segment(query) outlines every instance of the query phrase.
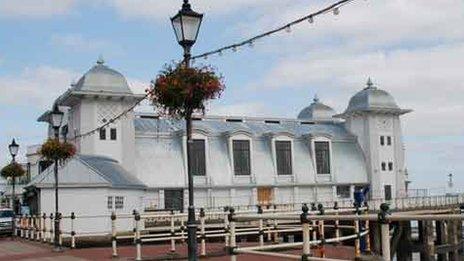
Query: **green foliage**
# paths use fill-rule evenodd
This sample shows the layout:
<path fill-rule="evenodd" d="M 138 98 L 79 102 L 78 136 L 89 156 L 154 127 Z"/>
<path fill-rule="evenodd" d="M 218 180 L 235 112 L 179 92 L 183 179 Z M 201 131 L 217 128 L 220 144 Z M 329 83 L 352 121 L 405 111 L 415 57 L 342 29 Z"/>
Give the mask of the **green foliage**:
<path fill-rule="evenodd" d="M 25 171 L 21 165 L 17 163 L 13 162 L 2 168 L 0 172 L 1 176 L 6 179 L 7 178 L 18 178 L 24 175 L 25 173 Z"/>
<path fill-rule="evenodd" d="M 46 159 L 51 161 L 58 160 L 64 160 L 69 158 L 75 155 L 76 151 L 75 147 L 73 144 L 66 142 L 61 142 L 56 139 L 52 139 L 50 138 L 42 145 L 40 151 L 39 149 L 39 154 L 40 154 Z"/>

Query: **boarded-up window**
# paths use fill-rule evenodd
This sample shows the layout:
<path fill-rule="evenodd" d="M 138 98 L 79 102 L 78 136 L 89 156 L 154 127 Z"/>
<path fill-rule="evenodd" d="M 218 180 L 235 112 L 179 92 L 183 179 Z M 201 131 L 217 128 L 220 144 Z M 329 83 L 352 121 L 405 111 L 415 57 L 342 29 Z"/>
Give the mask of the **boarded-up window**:
<path fill-rule="evenodd" d="M 250 141 L 248 140 L 233 140 L 233 153 L 234 167 L 234 171 L 235 175 L 249 175 L 251 174 L 250 163 Z"/>
<path fill-rule="evenodd" d="M 291 145 L 291 141 L 276 141 L 275 144 L 276 155 L 277 171 L 278 175 L 291 175 L 292 173 L 292 156 Z"/>
<path fill-rule="evenodd" d="M 171 190 L 166 190 L 164 191 L 165 203 L 165 209 L 170 210 L 183 210 L 183 190 L 181 189 L 173 189 Z"/>
<path fill-rule="evenodd" d="M 329 142 L 325 141 L 317 141 L 319 142 L 315 142 L 315 152 L 316 162 L 317 174 L 329 174 L 331 173 L 330 168 L 330 149 Z"/>
<path fill-rule="evenodd" d="M 194 139 L 191 148 L 190 161 L 191 159 L 190 165 L 190 169 L 192 174 L 196 176 L 205 176 L 206 174 L 205 150 L 205 140 L 199 139 Z"/>

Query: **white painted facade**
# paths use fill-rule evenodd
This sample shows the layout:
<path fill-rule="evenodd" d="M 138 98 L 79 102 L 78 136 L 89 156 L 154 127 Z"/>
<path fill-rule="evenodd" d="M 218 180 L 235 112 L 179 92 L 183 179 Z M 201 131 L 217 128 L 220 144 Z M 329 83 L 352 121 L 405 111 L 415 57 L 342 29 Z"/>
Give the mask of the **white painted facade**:
<path fill-rule="evenodd" d="M 300 113 L 297 119 L 230 117 L 217 117 L 211 116 L 199 117 L 193 123 L 194 139 L 203 139 L 205 143 L 205 158 L 206 176 L 194 176 L 195 190 L 195 203 L 197 207 L 214 208 L 230 205 L 260 205 L 260 193 L 269 192 L 269 203 L 279 204 L 352 199 L 355 186 L 371 186 L 371 197 L 385 197 L 385 186 L 390 184 L 393 198 L 400 196 L 404 188 L 404 154 L 399 116 L 410 111 L 400 109 L 389 94 L 374 87 L 369 83 L 368 87 L 353 96 L 345 113 L 335 115 L 335 111 L 317 99 Z M 75 160 L 67 162 L 69 175 L 77 177 L 75 181 L 67 179 L 60 190 L 60 209 L 62 213 L 71 212 L 86 214 L 109 214 L 106 205 L 108 195 L 123 196 L 127 203 L 122 211 L 129 213 L 133 209 L 165 209 L 167 191 L 180 190 L 185 208 L 188 202 L 187 181 L 186 139 L 184 121 L 159 118 L 156 114 L 136 113 L 131 112 L 106 126 L 106 139 L 101 139 L 99 131 L 87 137 L 75 139 L 76 134 L 85 133 L 100 126 L 130 107 L 143 96 L 132 94 L 123 76 L 99 62 L 74 86 L 57 99 L 56 103 L 69 109 L 67 114 L 69 131 L 67 139 L 75 143 L 80 155 L 100 155 L 116 160 L 127 175 L 142 183 L 144 187 L 130 189 L 114 187 L 111 182 L 104 186 L 89 186 L 89 180 L 85 175 L 85 168 L 71 166 Z M 234 160 L 232 144 L 234 140 L 249 140 L 251 173 L 247 176 L 234 175 Z M 291 141 L 291 175 L 277 175 L 275 141 Z M 329 143 L 330 173 L 317 173 L 315 142 L 324 141 Z M 35 180 L 29 185 L 39 187 L 41 213 L 52 211 L 53 194 L 48 182 L 41 186 Z M 337 190 L 342 186 L 350 192 L 347 198 L 337 196 Z M 380 136 L 390 137 L 392 145 L 386 146 L 379 144 Z M 392 163 L 393 171 L 381 171 L 382 162 Z M 112 129 L 116 129 L 116 139 L 110 139 Z M 31 158 L 31 164 L 37 164 L 37 159 Z M 92 163 L 98 164 L 98 159 L 92 158 Z M 40 119 L 46 120 L 47 112 Z"/>

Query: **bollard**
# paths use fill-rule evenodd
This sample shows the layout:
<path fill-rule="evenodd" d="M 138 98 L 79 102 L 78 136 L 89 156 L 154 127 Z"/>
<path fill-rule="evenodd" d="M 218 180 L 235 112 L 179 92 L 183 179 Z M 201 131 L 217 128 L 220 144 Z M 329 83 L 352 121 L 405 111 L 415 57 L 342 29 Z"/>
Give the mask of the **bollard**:
<path fill-rule="evenodd" d="M 320 256 L 321 258 L 325 258 L 326 257 L 325 252 L 325 237 L 324 222 L 325 221 L 321 220 L 319 222 L 319 227 L 318 232 L 319 230 L 320 246 L 320 250 L 321 254 Z M 319 215 L 324 215 L 325 213 L 325 211 L 323 206 L 320 202 L 320 204 L 318 204 Z"/>
<path fill-rule="evenodd" d="M 273 222 L 273 227 L 274 231 L 273 236 L 274 241 L 273 242 L 277 244 L 278 242 L 278 220 L 274 219 Z M 274 208 L 273 212 L 275 215 L 276 211 L 276 205 L 274 205 L 273 208 Z"/>
<path fill-rule="evenodd" d="M 310 229 L 309 224 L 308 213 L 309 209 L 306 204 L 303 204 L 302 208 L 302 212 L 303 212 L 300 216 L 300 221 L 302 225 L 303 241 L 303 252 L 301 260 L 307 260 L 307 259 L 310 255 Z"/>
<path fill-rule="evenodd" d="M 115 213 L 114 210 L 111 214 L 111 219 L 112 237 L 112 257 L 116 257 L 118 256 L 117 251 L 117 239 L 116 222 L 116 218 L 117 218 Z"/>
<path fill-rule="evenodd" d="M 334 226 L 336 242 L 338 243 L 340 242 L 339 240 L 340 236 L 339 221 L 337 218 L 334 222 Z M 333 207 L 335 211 L 335 215 L 337 216 L 339 215 L 339 211 L 338 202 L 334 202 L 334 207 Z"/>
<path fill-rule="evenodd" d="M 204 208 L 200 208 L 200 212 L 199 216 L 200 222 L 200 234 L 201 244 L 200 255 L 202 256 L 206 256 L 206 243 L 205 224 L 205 213 Z"/>
<path fill-rule="evenodd" d="M 25 222 L 24 215 L 22 215 L 20 219 L 20 237 L 23 238 L 25 237 L 24 226 Z"/>
<path fill-rule="evenodd" d="M 29 239 L 31 234 L 31 217 L 28 215 L 26 215 L 26 239 Z"/>
<path fill-rule="evenodd" d="M 141 245 L 140 228 L 140 222 L 141 218 L 139 213 L 137 211 L 135 215 L 134 216 L 135 222 L 135 226 L 136 244 L 136 259 L 134 259 L 138 261 L 142 260 L 141 249 Z"/>
<path fill-rule="evenodd" d="M 43 237 L 42 232 L 42 220 L 40 215 L 38 215 L 36 216 L 37 232 L 36 241 L 41 241 L 42 235 Z"/>
<path fill-rule="evenodd" d="M 133 243 L 136 244 L 136 227 L 135 229 L 136 225 L 135 217 L 137 213 L 138 212 L 134 209 L 133 208 L 132 215 L 134 216 L 133 223 Z"/>
<path fill-rule="evenodd" d="M 389 211 L 389 207 L 387 203 L 382 203 L 380 207 L 380 212 L 378 215 L 378 220 L 381 225 L 381 238 L 382 252 L 382 256 L 385 261 L 389 261 L 391 260 L 390 253 L 390 244 L 389 225 L 388 216 L 390 215 Z"/>
<path fill-rule="evenodd" d="M 264 244 L 264 235 L 263 224 L 263 220 L 261 217 L 259 220 L 259 246 L 263 246 Z M 261 206 L 259 205 L 256 207 L 258 208 L 257 211 L 258 215 L 260 215 L 260 217 L 263 213 L 263 210 Z"/>
<path fill-rule="evenodd" d="M 225 243 L 225 247 L 228 247 L 229 245 L 229 223 L 228 214 L 229 208 L 228 207 L 224 207 L 224 232 L 225 236 L 224 239 Z"/>
<path fill-rule="evenodd" d="M 230 245 L 228 249 L 229 254 L 231 257 L 231 261 L 236 261 L 236 254 L 234 251 L 236 247 L 236 234 L 235 230 L 236 224 L 234 217 L 235 209 L 232 207 L 229 208 L 229 213 L 228 217 L 230 229 L 230 237 L 229 241 Z"/>
<path fill-rule="evenodd" d="M 58 218 L 57 216 L 58 222 L 58 231 L 54 232 L 57 233 L 58 233 L 59 245 L 61 248 L 62 244 L 62 235 L 61 230 L 62 232 L 61 224 L 62 226 L 61 222 L 62 223 L 61 221 L 62 217 L 62 213 L 59 213 L 58 211 Z"/>
<path fill-rule="evenodd" d="M 361 256 L 360 243 L 360 223 L 359 219 L 355 219 L 354 222 L 355 232 L 357 236 L 355 240 L 355 258 L 357 259 Z M 355 214 L 357 218 L 359 215 L 359 207 L 357 204 L 356 206 Z"/>
<path fill-rule="evenodd" d="M 170 220 L 170 226 L 171 242 L 171 247 L 170 251 L 173 252 L 175 252 L 175 238 L 174 238 L 176 234 L 175 233 L 175 223 L 174 212 L 172 209 L 170 212 L 171 215 Z"/>
<path fill-rule="evenodd" d="M 74 249 L 76 247 L 75 244 L 75 236 L 76 234 L 74 228 L 74 221 L 76 217 L 75 218 L 75 213 L 73 212 L 71 212 L 71 217 L 70 215 L 71 221 L 71 249 Z"/>
<path fill-rule="evenodd" d="M 371 252 L 370 232 L 369 226 L 369 220 L 366 220 L 364 224 L 363 231 L 369 231 L 369 233 L 366 234 L 364 238 L 365 244 L 365 245 L 364 249 L 365 253 L 370 254 Z M 368 215 L 369 207 L 367 203 L 368 202 L 365 202 L 364 207 L 366 208 L 364 212 L 367 216 Z"/>
<path fill-rule="evenodd" d="M 52 212 L 50 215 L 50 243 L 52 243 L 53 245 L 54 241 L 54 235 L 55 231 L 54 230 L 54 226 L 53 222 L 54 216 Z"/>
<path fill-rule="evenodd" d="M 46 242 L 47 238 L 47 233 L 46 218 L 47 218 L 46 213 L 43 213 L 42 220 L 43 224 L 42 231 L 43 235 L 42 240 L 44 242 Z"/>

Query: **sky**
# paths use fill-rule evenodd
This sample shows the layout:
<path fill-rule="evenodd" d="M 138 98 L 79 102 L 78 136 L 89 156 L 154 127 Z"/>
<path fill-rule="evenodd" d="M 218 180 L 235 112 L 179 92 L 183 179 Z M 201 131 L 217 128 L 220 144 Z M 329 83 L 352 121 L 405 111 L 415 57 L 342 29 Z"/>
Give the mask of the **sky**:
<path fill-rule="evenodd" d="M 442 188 L 446 186 L 448 172 L 454 174 L 455 187 L 464 187 L 464 85 L 463 81 L 464 49 L 464 0 L 356 0 L 341 8 L 339 15 L 328 14 L 316 18 L 313 24 L 305 23 L 292 27 L 290 32 L 282 32 L 254 43 L 253 47 L 246 47 L 196 62 L 213 66 L 225 77 L 226 89 L 220 100 L 212 102 L 208 114 L 289 117 L 294 118 L 302 108 L 310 104 L 315 93 L 326 104 L 341 112 L 345 109 L 351 96 L 364 87 L 368 77 L 372 78 L 375 85 L 391 93 L 400 106 L 415 111 L 402 117 L 407 166 L 414 188 Z M 181 58 L 182 52 L 175 40 L 169 19 L 180 7 L 182 0 L 0 0 L 0 149 L 0 164 L 5 164 L 10 160 L 7 147 L 14 136 L 20 144 L 23 160 L 27 145 L 42 143 L 47 127 L 35 121 L 41 113 L 50 108 L 52 101 L 92 66 L 100 55 L 104 57 L 106 64 L 124 74 L 135 92 L 141 93 L 164 65 Z M 284 24 L 335 2 L 331 0 L 191 0 L 193 9 L 205 15 L 197 42 L 192 52 L 197 54 L 233 43 Z"/>

